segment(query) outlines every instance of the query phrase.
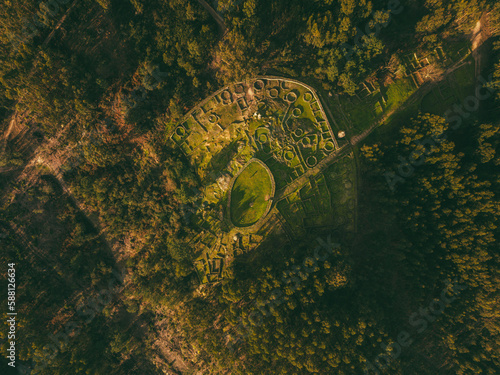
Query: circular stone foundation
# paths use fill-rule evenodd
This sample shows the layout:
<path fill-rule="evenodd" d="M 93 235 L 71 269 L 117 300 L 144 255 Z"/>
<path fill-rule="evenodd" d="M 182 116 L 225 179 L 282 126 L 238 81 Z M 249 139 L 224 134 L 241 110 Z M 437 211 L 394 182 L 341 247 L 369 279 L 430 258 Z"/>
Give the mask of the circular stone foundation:
<path fill-rule="evenodd" d="M 297 117 L 301 115 L 302 114 L 302 110 L 299 108 L 297 107 L 293 109 L 292 114 L 295 117 Z"/>
<path fill-rule="evenodd" d="M 317 164 L 317 160 L 316 157 L 312 156 L 309 156 L 306 161 L 306 162 L 309 167 L 313 167 Z"/>
<path fill-rule="evenodd" d="M 177 127 L 175 132 L 176 132 L 177 135 L 181 137 L 185 135 L 186 131 L 183 127 Z"/>
<path fill-rule="evenodd" d="M 306 92 L 303 97 L 304 101 L 309 102 L 311 101 L 313 96 L 312 95 L 310 92 Z"/>
<path fill-rule="evenodd" d="M 296 101 L 297 100 L 297 96 L 294 92 L 290 92 L 286 95 L 286 99 L 287 101 L 292 103 Z"/>
<path fill-rule="evenodd" d="M 228 91 L 227 90 L 222 92 L 221 97 L 224 101 L 230 101 L 232 98 L 232 94 Z"/>
<path fill-rule="evenodd" d="M 284 159 L 288 161 L 290 161 L 294 158 L 294 154 L 293 152 L 289 150 L 284 153 Z"/>
<path fill-rule="evenodd" d="M 273 88 L 269 90 L 269 94 L 271 98 L 276 98 L 279 96 L 279 92 L 278 89 L 274 88 Z"/>
<path fill-rule="evenodd" d="M 267 143 L 268 142 L 268 138 L 267 134 L 263 133 L 264 134 L 260 134 L 258 139 L 261 144 Z"/>
<path fill-rule="evenodd" d="M 235 92 L 238 94 L 240 94 L 244 93 L 244 86 L 242 84 L 239 84 L 235 85 Z"/>
<path fill-rule="evenodd" d="M 253 86 L 256 91 L 261 91 L 265 86 L 265 85 L 264 81 L 260 80 L 256 80 L 258 81 L 255 81 Z"/>
<path fill-rule="evenodd" d="M 333 142 L 326 142 L 325 147 L 324 145 L 324 149 L 328 152 L 329 152 L 333 151 L 335 147 Z"/>

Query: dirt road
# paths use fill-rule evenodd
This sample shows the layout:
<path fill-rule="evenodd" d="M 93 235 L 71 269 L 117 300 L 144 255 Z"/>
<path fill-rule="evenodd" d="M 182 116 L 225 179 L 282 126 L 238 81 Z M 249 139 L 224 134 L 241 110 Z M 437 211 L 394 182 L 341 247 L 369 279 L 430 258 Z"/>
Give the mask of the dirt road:
<path fill-rule="evenodd" d="M 475 60 L 475 74 L 476 78 L 479 77 L 486 59 L 486 50 L 481 46 L 492 36 L 489 26 L 489 19 L 487 13 L 483 13 L 483 14 L 476 24 L 473 30 L 471 42 L 472 42 L 472 53 Z"/>
<path fill-rule="evenodd" d="M 221 30 L 221 34 L 223 35 L 227 32 L 227 28 L 223 19 L 205 0 L 198 0 L 198 1 L 211 15 L 215 20 L 219 26 Z"/>

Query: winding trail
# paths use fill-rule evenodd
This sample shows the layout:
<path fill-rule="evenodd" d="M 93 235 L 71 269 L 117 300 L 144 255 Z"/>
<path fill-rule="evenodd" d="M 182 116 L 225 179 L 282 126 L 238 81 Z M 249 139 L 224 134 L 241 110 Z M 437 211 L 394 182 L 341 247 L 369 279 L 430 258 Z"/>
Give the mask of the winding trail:
<path fill-rule="evenodd" d="M 225 35 L 227 31 L 227 27 L 223 19 L 213 8 L 213 7 L 204 0 L 198 0 L 199 3 L 207 10 L 217 23 L 221 31 L 222 36 L 224 36 Z"/>
<path fill-rule="evenodd" d="M 436 79 L 430 82 L 426 82 L 421 86 L 399 107 L 387 112 L 368 129 L 361 134 L 350 138 L 350 142 L 353 146 L 362 141 L 376 128 L 384 123 L 391 116 L 395 113 L 403 111 L 410 105 L 421 99 L 441 83 L 447 76 L 468 63 L 464 60 L 469 56 L 465 56 L 445 71 Z M 482 70 L 483 64 L 486 59 L 486 53 L 485 49 L 480 47 L 492 36 L 489 26 L 488 13 L 483 13 L 481 17 L 477 22 L 472 32 L 471 42 L 472 44 L 472 55 L 475 61 L 475 77 L 478 78 Z M 339 108 L 342 110 L 339 102 Z"/>
<path fill-rule="evenodd" d="M 7 129 L 4 133 L 0 142 L 0 154 L 3 154 L 8 141 L 9 136 L 16 125 L 21 124 L 21 121 L 18 121 L 18 113 L 17 109 L 14 109 L 14 112 L 8 117 L 9 125 Z M 79 0 L 74 0 L 73 2 L 60 19 L 56 25 L 42 43 L 42 46 L 46 47 L 51 40 L 52 40 L 55 35 L 56 31 L 60 28 L 71 12 Z M 29 73 L 27 79 L 29 79 L 34 73 L 36 66 L 37 66 L 36 57 L 34 58 L 34 64 Z M 15 108 L 23 98 L 23 96 L 20 96 L 13 107 Z"/>
<path fill-rule="evenodd" d="M 378 127 L 380 126 L 396 113 L 404 111 L 407 107 L 422 99 L 427 94 L 439 85 L 447 76 L 468 63 L 464 61 L 468 56 L 466 56 L 457 62 L 440 75 L 437 79 L 427 82 L 422 85 L 400 106 L 387 112 L 379 119 L 372 124 L 369 129 L 358 135 L 350 138 L 350 143 L 354 146 L 362 141 Z"/>

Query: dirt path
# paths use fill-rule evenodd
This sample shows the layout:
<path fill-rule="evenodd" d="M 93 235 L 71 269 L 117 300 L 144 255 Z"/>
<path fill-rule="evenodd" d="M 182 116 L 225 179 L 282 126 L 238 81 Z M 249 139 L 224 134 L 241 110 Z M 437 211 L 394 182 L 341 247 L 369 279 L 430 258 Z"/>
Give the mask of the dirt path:
<path fill-rule="evenodd" d="M 204 0 L 198 0 L 199 3 L 207 10 L 217 23 L 218 24 L 221 31 L 222 36 L 224 36 L 227 31 L 227 28 L 225 23 L 222 17 Z"/>
<path fill-rule="evenodd" d="M 37 149 L 33 157 L 24 168 L 17 180 L 26 182 L 24 190 L 17 190 L 13 191 L 11 197 L 6 200 L 12 202 L 16 196 L 23 193 L 30 186 L 36 183 L 42 174 L 49 172 L 56 178 L 63 191 L 71 202 L 87 217 L 108 247 L 109 249 L 113 249 L 112 245 L 108 240 L 105 231 L 100 224 L 92 220 L 90 213 L 75 197 L 71 189 L 64 180 L 61 171 L 62 165 L 67 161 L 70 151 L 68 148 L 61 148 L 60 140 L 70 128 L 72 124 L 68 124 L 53 138 L 49 139 L 45 144 Z"/>
<path fill-rule="evenodd" d="M 481 48 L 484 43 L 490 38 L 492 34 L 489 25 L 489 19 L 487 13 L 483 13 L 481 17 L 477 22 L 473 30 L 471 39 L 472 45 L 472 54 L 474 58 L 475 62 L 475 73 L 476 79 L 480 74 L 487 56 L 484 48 Z"/>
<path fill-rule="evenodd" d="M 15 126 L 17 118 L 17 112 L 15 112 L 11 117 L 9 123 L 9 125 L 7 129 L 3 135 L 0 141 L 0 155 L 2 155 L 5 151 L 7 145 L 8 139 L 9 138 L 12 131 Z"/>
<path fill-rule="evenodd" d="M 452 66 L 431 82 L 425 83 L 417 89 L 403 105 L 384 114 L 383 117 L 376 121 L 371 127 L 361 134 L 350 138 L 350 142 L 353 146 L 363 140 L 376 128 L 385 122 L 391 116 L 395 113 L 405 110 L 410 105 L 421 99 L 447 77 L 447 76 L 468 63 L 466 61 L 467 56 L 457 62 Z M 486 60 L 485 57 L 486 51 L 480 47 L 491 37 L 491 32 L 489 26 L 488 17 L 488 13 L 483 13 L 481 17 L 476 24 L 473 30 L 471 39 L 472 45 L 472 52 L 475 62 L 475 76 L 478 77 L 482 69 L 482 63 Z M 343 112 L 339 101 L 339 108 L 348 122 L 347 118 Z"/>
<path fill-rule="evenodd" d="M 274 205 L 281 200 L 286 198 L 290 194 L 297 190 L 301 185 L 305 184 L 310 177 L 319 173 L 323 170 L 334 160 L 343 154 L 346 150 L 346 146 L 344 146 L 335 152 L 333 152 L 324 159 L 318 163 L 315 167 L 309 169 L 297 179 L 286 187 L 281 189 L 277 191 L 274 198 L 273 205 Z"/>
<path fill-rule="evenodd" d="M 350 138 L 350 145 L 354 146 L 363 140 L 374 131 L 377 127 L 381 125 L 397 112 L 403 111 L 410 105 L 421 99 L 441 82 L 450 74 L 466 64 L 465 57 L 444 72 L 436 79 L 432 82 L 428 82 L 419 87 L 406 101 L 404 104 L 397 108 L 387 112 L 379 119 L 371 125 L 369 129 L 358 135 Z M 302 176 L 286 187 L 276 192 L 273 205 L 275 204 L 297 189 L 300 186 L 305 183 L 308 178 L 320 172 L 324 169 L 339 156 L 343 153 L 347 146 L 345 146 L 336 152 L 331 154 L 320 162 L 317 166 L 306 171 Z M 343 112 L 339 101 L 339 108 L 348 122 L 347 118 Z M 326 105 L 327 110 L 332 118 L 333 117 L 328 106 Z"/>
<path fill-rule="evenodd" d="M 6 143 L 15 126 L 18 125 L 24 125 L 18 119 L 18 114 L 16 109 L 9 119 L 9 125 L 6 131 L 3 135 L 2 143 L 0 146 L 0 153 L 3 153 Z M 74 0 L 70 7 L 66 11 L 53 29 L 50 33 L 42 43 L 42 46 L 46 46 L 52 39 L 55 35 L 56 31 L 60 28 L 69 15 L 72 10 L 79 0 Z M 36 67 L 36 57 L 35 59 L 34 65 L 31 69 L 28 75 L 28 79 L 33 75 Z M 16 102 L 15 107 L 22 99 L 22 95 Z"/>
<path fill-rule="evenodd" d="M 59 29 L 69 15 L 72 10 L 79 0 L 74 0 L 70 7 L 68 8 L 57 24 L 51 32 L 47 37 L 41 45 L 46 46 L 54 36 L 56 31 Z"/>
<path fill-rule="evenodd" d="M 413 105 L 417 101 L 422 99 L 422 98 L 436 87 L 450 74 L 459 69 L 468 63 L 464 61 L 467 57 L 466 56 L 442 73 L 438 78 L 431 82 L 427 82 L 420 86 L 400 107 L 391 110 L 385 113 L 381 118 L 371 125 L 369 129 L 358 135 L 350 138 L 350 142 L 353 146 L 365 139 L 371 132 L 381 125 L 386 121 L 393 115 L 398 112 L 404 111 L 408 106 Z"/>
<path fill-rule="evenodd" d="M 109 241 L 105 226 L 95 222 L 83 203 L 77 200 L 71 188 L 64 180 L 61 169 L 69 154 L 72 150 L 62 145 L 61 141 L 71 127 L 71 123 L 66 125 L 53 137 L 39 145 L 32 144 L 36 149 L 27 164 L 22 167 L 16 168 L 22 170 L 16 181 L 23 182 L 22 187 L 11 189 L 7 195 L 2 198 L 7 204 L 15 200 L 15 197 L 24 192 L 30 186 L 37 183 L 43 174 L 51 173 L 57 180 L 66 197 L 79 209 L 94 226 L 102 240 L 115 256 L 121 252 L 118 244 Z M 14 109 L 6 119 L 7 123 L 6 129 L 0 136 L 0 156 L 9 140 L 18 136 L 27 126 L 27 121 L 30 117 L 28 113 L 20 113 Z M 177 347 L 169 347 L 169 342 L 162 342 L 162 350 L 157 349 L 167 361 L 165 373 L 175 374 L 192 373 L 191 369 L 185 363 Z M 49 254 L 44 253 L 30 242 L 25 234 L 13 224 L 11 229 L 27 250 L 29 249 L 39 264 L 54 264 L 57 260 Z M 46 46 L 57 35 L 57 31 L 63 24 L 79 0 L 74 0 L 42 44 Z M 219 25 L 223 35 L 227 30 L 221 17 L 204 1 L 199 2 L 204 3 L 211 9 L 207 8 Z M 61 278 L 60 282 L 67 284 L 78 283 L 78 279 L 66 278 Z M 35 74 L 37 65 L 35 56 L 33 65 L 28 74 L 28 79 Z M 14 168 L 1 169 L 0 173 L 14 170 Z M 17 100 L 16 105 L 24 99 L 22 93 Z M 128 288 L 128 282 L 123 287 Z"/>
<path fill-rule="evenodd" d="M 480 19 L 476 24 L 473 30 L 472 43 L 473 56 L 475 60 L 475 75 L 477 78 L 479 70 L 479 66 L 481 65 L 481 57 L 478 52 L 477 49 L 482 39 L 481 28 L 482 24 Z"/>

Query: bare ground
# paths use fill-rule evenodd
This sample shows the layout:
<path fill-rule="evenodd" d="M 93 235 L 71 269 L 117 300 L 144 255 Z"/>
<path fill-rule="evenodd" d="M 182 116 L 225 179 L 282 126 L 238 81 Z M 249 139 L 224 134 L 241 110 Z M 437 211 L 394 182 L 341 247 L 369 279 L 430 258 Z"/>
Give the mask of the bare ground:
<path fill-rule="evenodd" d="M 473 30 L 471 39 L 472 43 L 472 53 L 475 60 L 475 74 L 477 78 L 481 72 L 486 59 L 486 55 L 487 53 L 485 49 L 481 48 L 486 41 L 490 38 L 492 34 L 489 25 L 489 18 L 487 13 L 483 13 L 481 17 L 477 22 Z"/>

